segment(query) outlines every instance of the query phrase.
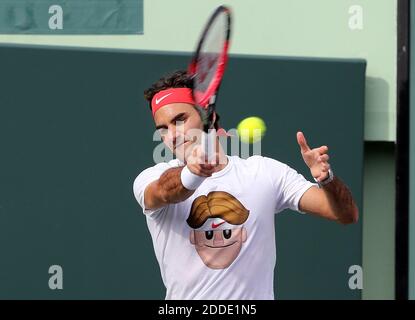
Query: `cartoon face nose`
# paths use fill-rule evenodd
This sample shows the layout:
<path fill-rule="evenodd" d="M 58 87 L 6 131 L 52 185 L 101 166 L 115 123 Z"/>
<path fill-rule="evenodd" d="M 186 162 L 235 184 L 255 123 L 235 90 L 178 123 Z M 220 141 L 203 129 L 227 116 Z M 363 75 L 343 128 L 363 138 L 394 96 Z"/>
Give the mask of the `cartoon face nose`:
<path fill-rule="evenodd" d="M 214 246 L 221 246 L 225 243 L 224 242 L 221 230 L 214 232 L 214 236 L 213 243 Z"/>

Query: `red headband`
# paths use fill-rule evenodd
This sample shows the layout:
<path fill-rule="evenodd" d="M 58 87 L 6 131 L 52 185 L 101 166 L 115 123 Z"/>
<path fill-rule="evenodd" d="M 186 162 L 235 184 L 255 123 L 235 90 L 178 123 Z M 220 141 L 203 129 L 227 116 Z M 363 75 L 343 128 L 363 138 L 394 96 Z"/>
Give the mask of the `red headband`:
<path fill-rule="evenodd" d="M 162 107 L 169 104 L 174 103 L 187 103 L 195 105 L 194 98 L 193 100 L 192 92 L 190 88 L 172 88 L 163 90 L 154 95 L 151 103 L 153 118 L 156 111 Z M 232 136 L 226 132 L 223 128 L 218 128 L 217 133 L 218 136 Z"/>
<path fill-rule="evenodd" d="M 175 103 L 188 103 L 194 105 L 195 103 L 193 98 L 191 88 L 172 88 L 163 90 L 154 95 L 151 103 L 153 118 L 156 111 L 162 107 L 168 104 Z"/>

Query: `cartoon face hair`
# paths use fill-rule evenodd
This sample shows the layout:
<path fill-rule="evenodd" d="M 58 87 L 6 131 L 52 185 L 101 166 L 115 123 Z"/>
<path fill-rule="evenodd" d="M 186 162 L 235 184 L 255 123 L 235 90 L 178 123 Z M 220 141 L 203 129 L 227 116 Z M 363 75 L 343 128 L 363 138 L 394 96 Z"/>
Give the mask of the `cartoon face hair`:
<path fill-rule="evenodd" d="M 186 220 L 189 226 L 194 229 L 198 229 L 210 218 L 220 218 L 234 225 L 239 225 L 244 223 L 247 219 L 249 215 L 249 210 L 246 209 L 243 204 L 232 195 L 223 191 L 213 191 L 206 196 L 204 195 L 197 197 L 194 201 L 192 205 L 188 219 Z"/>

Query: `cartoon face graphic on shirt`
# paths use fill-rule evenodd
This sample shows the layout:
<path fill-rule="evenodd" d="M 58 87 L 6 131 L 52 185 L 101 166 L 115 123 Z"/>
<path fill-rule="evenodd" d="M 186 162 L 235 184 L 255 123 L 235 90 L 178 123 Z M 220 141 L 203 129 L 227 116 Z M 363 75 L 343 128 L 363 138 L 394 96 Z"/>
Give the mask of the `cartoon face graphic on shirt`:
<path fill-rule="evenodd" d="M 194 229 L 190 233 L 190 241 L 195 247 L 198 254 L 206 266 L 212 269 L 224 269 L 230 266 L 239 254 L 243 244 L 247 238 L 247 232 L 243 224 L 247 219 L 249 215 L 249 211 L 244 207 L 242 203 L 229 193 L 222 191 L 213 191 L 206 196 L 204 195 L 197 197 L 193 202 L 187 222 L 190 227 Z"/>

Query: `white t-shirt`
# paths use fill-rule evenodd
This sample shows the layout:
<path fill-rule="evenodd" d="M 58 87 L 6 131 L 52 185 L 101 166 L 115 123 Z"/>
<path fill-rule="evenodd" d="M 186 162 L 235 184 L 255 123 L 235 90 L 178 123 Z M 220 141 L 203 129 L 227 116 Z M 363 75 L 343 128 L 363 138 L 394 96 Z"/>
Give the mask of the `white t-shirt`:
<path fill-rule="evenodd" d="M 228 164 L 203 182 L 191 197 L 182 202 L 168 205 L 156 210 L 147 210 L 144 206 L 144 191 L 147 185 L 158 178 L 167 169 L 183 165 L 178 159 L 172 160 L 167 163 L 160 163 L 141 172 L 134 182 L 134 194 L 146 217 L 156 256 L 160 267 L 162 279 L 167 290 L 165 299 L 274 299 L 273 279 L 276 256 L 274 220 L 274 214 L 286 209 L 298 210 L 298 203 L 305 191 L 314 185 L 287 165 L 270 158 L 259 156 L 253 156 L 247 159 L 242 159 L 236 156 L 228 156 Z"/>

